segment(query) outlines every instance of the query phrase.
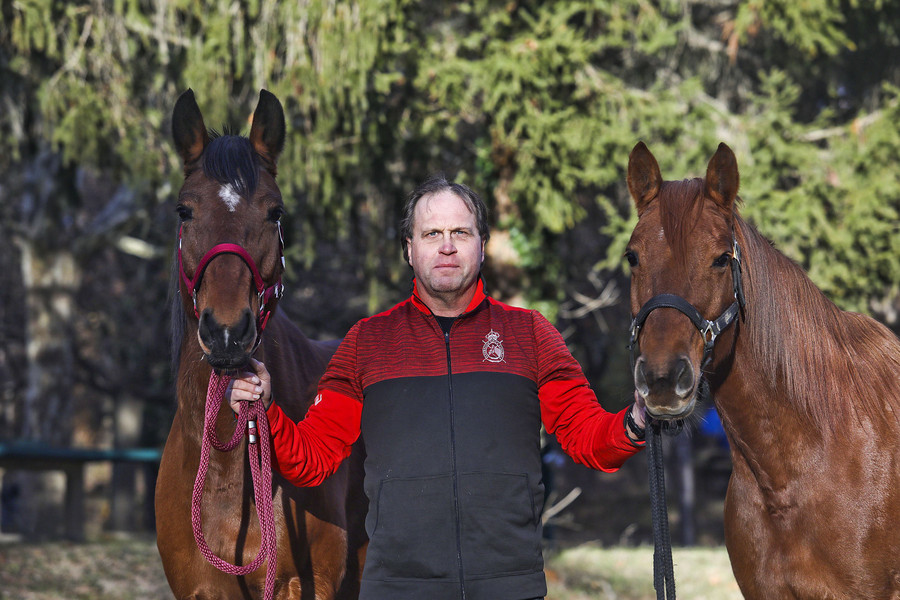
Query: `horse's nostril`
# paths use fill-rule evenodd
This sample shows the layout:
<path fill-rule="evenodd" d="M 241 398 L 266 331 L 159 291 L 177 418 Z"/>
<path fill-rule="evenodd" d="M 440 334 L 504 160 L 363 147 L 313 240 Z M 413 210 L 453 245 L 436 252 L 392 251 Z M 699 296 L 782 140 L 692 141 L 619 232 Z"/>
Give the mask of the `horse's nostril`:
<path fill-rule="evenodd" d="M 680 357 L 676 362 L 675 372 L 677 373 L 676 380 L 675 391 L 677 395 L 683 398 L 688 396 L 693 392 L 695 380 L 693 367 L 689 359 L 685 357 Z"/>
<path fill-rule="evenodd" d="M 255 341 L 256 331 L 250 310 L 245 310 L 240 320 L 233 330 L 233 343 L 237 345 L 242 349 L 247 347 Z"/>
<path fill-rule="evenodd" d="M 207 309 L 200 314 L 198 332 L 201 340 L 209 346 L 215 337 L 215 331 L 221 329 L 221 328 L 215 320 L 210 311 Z"/>
<path fill-rule="evenodd" d="M 640 395 L 645 398 L 649 395 L 650 390 L 647 381 L 647 377 L 645 371 L 645 361 L 643 357 L 639 357 L 635 364 L 634 379 L 635 387 Z"/>

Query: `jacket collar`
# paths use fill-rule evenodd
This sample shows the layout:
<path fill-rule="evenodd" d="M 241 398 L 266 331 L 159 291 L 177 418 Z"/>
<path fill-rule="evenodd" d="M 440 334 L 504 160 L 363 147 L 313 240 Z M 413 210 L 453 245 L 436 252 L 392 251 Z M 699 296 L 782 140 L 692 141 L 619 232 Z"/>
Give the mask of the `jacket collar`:
<path fill-rule="evenodd" d="M 462 314 L 466 314 L 472 311 L 480 305 L 483 300 L 487 297 L 484 291 L 484 282 L 480 275 L 476 285 L 475 294 Z M 418 283 L 414 278 L 414 287 L 411 299 L 414 306 L 422 312 L 429 315 L 433 314 L 430 308 L 420 299 L 418 292 Z"/>

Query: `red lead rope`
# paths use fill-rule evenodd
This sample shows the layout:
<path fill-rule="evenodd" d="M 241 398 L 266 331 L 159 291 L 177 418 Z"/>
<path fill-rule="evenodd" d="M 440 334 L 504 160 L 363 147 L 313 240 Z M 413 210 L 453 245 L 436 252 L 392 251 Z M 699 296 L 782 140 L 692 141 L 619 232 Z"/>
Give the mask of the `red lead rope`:
<path fill-rule="evenodd" d="M 276 538 L 272 491 L 272 478 L 268 420 L 261 402 L 245 402 L 241 404 L 234 435 L 230 441 L 224 444 L 218 440 L 215 430 L 215 424 L 230 378 L 211 372 L 205 408 L 204 429 L 201 446 L 200 462 L 192 496 L 192 524 L 194 536 L 199 549 L 208 562 L 224 573 L 240 576 L 247 575 L 260 567 L 268 559 L 265 581 L 265 600 L 273 600 L 276 565 Z M 201 510 L 203 490 L 210 459 L 210 445 L 223 453 L 232 450 L 241 442 L 245 429 L 249 429 L 250 444 L 248 444 L 255 503 L 261 531 L 260 549 L 255 559 L 249 564 L 242 566 L 232 564 L 216 556 L 210 549 L 203 535 Z"/>

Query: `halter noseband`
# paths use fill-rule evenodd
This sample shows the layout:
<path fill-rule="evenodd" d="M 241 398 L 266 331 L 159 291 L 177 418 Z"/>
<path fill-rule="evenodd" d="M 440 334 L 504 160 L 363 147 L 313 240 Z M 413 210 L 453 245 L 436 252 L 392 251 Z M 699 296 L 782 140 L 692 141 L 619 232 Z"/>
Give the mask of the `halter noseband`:
<path fill-rule="evenodd" d="M 682 297 L 674 294 L 660 294 L 651 298 L 641 308 L 630 325 L 630 340 L 628 346 L 630 352 L 632 372 L 634 371 L 639 346 L 638 341 L 640 330 L 651 312 L 659 308 L 674 308 L 687 316 L 702 335 L 704 342 L 704 351 L 701 367 L 705 365 L 710 358 L 717 336 L 734 321 L 746 304 L 742 283 L 741 252 L 737 240 L 733 236 L 733 249 L 730 263 L 735 301 L 717 318 L 711 321 L 704 318 L 699 310 Z"/>
<path fill-rule="evenodd" d="M 247 250 L 238 244 L 228 243 L 217 244 L 213 247 L 202 257 L 192 278 L 188 277 L 183 265 L 182 252 L 182 225 L 179 229 L 178 244 L 178 260 L 181 279 L 190 293 L 192 298 L 195 316 L 199 319 L 199 313 L 197 303 L 197 294 L 205 271 L 213 259 L 222 254 L 234 254 L 241 258 L 250 269 L 258 296 L 259 310 L 257 317 L 257 338 L 254 348 L 254 352 L 261 340 L 262 333 L 272 312 L 266 305 L 274 298 L 279 298 L 283 295 L 284 287 L 280 276 L 270 287 L 266 285 L 253 259 Z M 284 243 L 281 223 L 278 221 L 279 249 L 279 255 L 283 268 L 285 263 L 283 251 Z"/>

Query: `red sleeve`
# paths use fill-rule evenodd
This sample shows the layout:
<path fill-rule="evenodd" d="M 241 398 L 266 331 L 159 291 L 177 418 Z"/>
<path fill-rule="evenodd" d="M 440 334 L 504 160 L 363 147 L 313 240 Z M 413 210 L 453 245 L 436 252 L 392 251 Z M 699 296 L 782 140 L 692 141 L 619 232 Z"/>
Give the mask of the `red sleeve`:
<path fill-rule="evenodd" d="M 578 463 L 607 472 L 616 471 L 627 459 L 641 450 L 643 446 L 633 443 L 627 435 L 624 423 L 625 411 L 630 410 L 630 406 L 617 413 L 609 413 L 601 406 L 583 374 L 580 366 L 568 350 L 561 335 L 543 316 L 535 312 L 534 327 L 538 352 L 538 381 L 542 420 L 548 432 L 554 434 L 564 451 Z"/>
<path fill-rule="evenodd" d="M 301 421 L 294 423 L 274 401 L 267 411 L 272 438 L 275 468 L 295 486 L 317 486 L 335 472 L 343 460 L 350 454 L 352 444 L 359 438 L 362 407 L 362 398 L 355 375 L 355 344 L 357 328 L 355 326 L 341 344 L 328 366 L 319 386 L 319 392 L 314 403 Z"/>

